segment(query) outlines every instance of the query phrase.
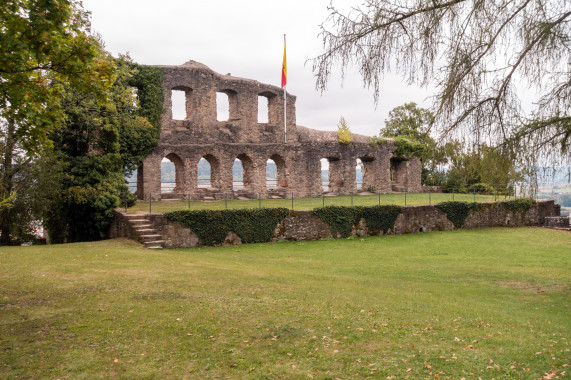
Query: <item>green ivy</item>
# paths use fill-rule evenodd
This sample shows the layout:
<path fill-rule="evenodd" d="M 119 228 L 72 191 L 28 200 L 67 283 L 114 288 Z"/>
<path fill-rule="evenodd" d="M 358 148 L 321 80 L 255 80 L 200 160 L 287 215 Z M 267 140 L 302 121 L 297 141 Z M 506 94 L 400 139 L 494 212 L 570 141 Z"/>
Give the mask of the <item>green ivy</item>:
<path fill-rule="evenodd" d="M 195 232 L 203 245 L 211 245 L 222 244 L 229 232 L 234 232 L 241 238 L 244 243 L 253 243 L 268 242 L 271 238 L 278 223 L 289 215 L 289 210 L 285 208 L 267 208 L 261 209 L 219 210 L 186 210 L 169 212 L 164 215 L 169 221 L 175 221 Z"/>
<path fill-rule="evenodd" d="M 131 66 L 135 69 L 134 74 L 130 80 L 129 85 L 137 88 L 137 95 L 140 107 L 138 111 L 139 116 L 145 117 L 155 128 L 157 143 L 160 133 L 160 120 L 163 112 L 164 98 L 162 85 L 163 81 L 163 71 L 160 67 L 143 65 L 131 62 Z"/>
<path fill-rule="evenodd" d="M 313 209 L 313 213 L 317 216 L 330 227 L 333 236 L 348 237 L 351 233 L 352 227 L 358 224 L 361 218 L 365 219 L 368 229 L 375 234 L 382 230 L 385 234 L 389 229 L 394 230 L 394 224 L 401 211 L 401 207 L 393 205 L 387 205 L 385 206 L 374 206 L 370 207 L 360 206 L 351 207 L 337 206 L 330 206 Z"/>
<path fill-rule="evenodd" d="M 427 146 L 420 142 L 409 139 L 405 137 L 396 136 L 398 137 L 394 137 L 394 142 L 396 147 L 395 156 L 400 159 L 405 160 L 409 160 L 414 156 L 418 157 L 422 157 L 426 154 Z"/>
<path fill-rule="evenodd" d="M 533 199 L 522 198 L 516 199 L 508 201 L 503 202 L 504 206 L 510 211 L 515 215 L 513 216 L 519 215 L 523 219 L 526 214 L 529 210 L 536 202 Z"/>
<path fill-rule="evenodd" d="M 402 209 L 400 206 L 392 205 L 385 205 L 381 206 L 365 207 L 360 216 L 365 219 L 367 227 L 371 233 L 378 234 L 381 230 L 385 234 L 390 230 L 394 231 L 394 227 L 396 220 Z"/>
<path fill-rule="evenodd" d="M 347 237 L 351 234 L 351 230 L 354 225 L 358 224 L 362 212 L 363 206 L 350 207 L 342 206 L 327 206 L 325 207 L 317 208 L 312 211 L 317 216 L 324 222 L 329 225 L 331 232 L 334 237 L 339 234 L 342 237 Z"/>
<path fill-rule="evenodd" d="M 436 207 L 443 211 L 446 215 L 448 219 L 452 222 L 455 228 L 461 228 L 464 224 L 466 218 L 471 210 L 479 209 L 480 206 L 476 203 L 472 203 L 453 201 L 443 202 L 436 205 Z"/>

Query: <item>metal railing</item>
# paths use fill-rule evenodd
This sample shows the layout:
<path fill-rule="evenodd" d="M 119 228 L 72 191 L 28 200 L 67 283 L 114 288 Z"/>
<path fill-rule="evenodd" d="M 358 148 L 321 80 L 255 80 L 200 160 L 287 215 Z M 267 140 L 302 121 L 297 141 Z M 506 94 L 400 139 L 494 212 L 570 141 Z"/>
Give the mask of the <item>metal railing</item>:
<path fill-rule="evenodd" d="M 183 209 L 221 209 L 285 207 L 293 210 L 308 209 L 327 206 L 367 206 L 393 204 L 405 206 L 416 205 L 429 205 L 449 201 L 476 202 L 490 202 L 520 198 L 538 198 L 536 193 L 520 191 L 516 191 L 512 188 L 488 191 L 483 191 L 479 188 L 463 189 L 449 188 L 447 192 L 437 192 L 429 191 L 421 193 L 397 192 L 388 193 L 352 192 L 344 195 L 322 192 L 319 196 L 309 197 L 298 197 L 294 191 L 281 192 L 280 199 L 275 196 L 276 192 L 248 191 L 248 199 L 236 199 L 236 192 L 218 193 L 205 199 L 203 192 L 171 194 L 171 199 L 162 199 L 163 193 L 151 193 L 145 194 L 145 200 L 138 202 L 136 206 L 132 207 L 131 211 L 164 212 Z"/>

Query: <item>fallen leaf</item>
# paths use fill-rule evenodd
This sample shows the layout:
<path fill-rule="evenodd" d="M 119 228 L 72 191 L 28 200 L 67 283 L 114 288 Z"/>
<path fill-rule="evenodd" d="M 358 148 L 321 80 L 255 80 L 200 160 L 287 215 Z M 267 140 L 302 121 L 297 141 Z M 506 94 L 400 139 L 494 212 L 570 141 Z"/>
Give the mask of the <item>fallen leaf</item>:
<path fill-rule="evenodd" d="M 407 373 L 412 371 L 412 368 L 408 368 L 406 371 Z"/>

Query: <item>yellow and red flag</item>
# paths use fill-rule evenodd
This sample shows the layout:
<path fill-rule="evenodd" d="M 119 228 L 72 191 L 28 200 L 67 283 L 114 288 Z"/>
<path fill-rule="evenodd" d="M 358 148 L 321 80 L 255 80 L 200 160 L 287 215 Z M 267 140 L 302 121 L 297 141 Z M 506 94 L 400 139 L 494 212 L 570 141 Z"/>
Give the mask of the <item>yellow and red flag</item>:
<path fill-rule="evenodd" d="M 286 43 L 285 34 L 284 36 L 284 53 L 283 58 L 282 71 L 281 86 L 282 88 L 286 86 L 287 82 L 287 72 L 286 53 Z"/>

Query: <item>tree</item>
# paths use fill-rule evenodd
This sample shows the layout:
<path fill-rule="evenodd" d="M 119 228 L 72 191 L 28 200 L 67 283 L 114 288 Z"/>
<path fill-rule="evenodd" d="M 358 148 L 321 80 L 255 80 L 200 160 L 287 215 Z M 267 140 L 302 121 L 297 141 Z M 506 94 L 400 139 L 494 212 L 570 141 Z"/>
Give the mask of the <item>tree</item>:
<path fill-rule="evenodd" d="M 354 137 L 350 130 L 350 129 L 344 117 L 341 117 L 338 126 L 337 134 L 338 136 L 338 141 L 343 144 L 348 145 L 350 144 Z"/>
<path fill-rule="evenodd" d="M 385 127 L 380 130 L 379 137 L 384 137 L 395 138 L 395 142 L 397 147 L 405 142 L 401 139 L 406 139 L 410 141 L 409 145 L 414 144 L 416 148 L 413 147 L 417 156 L 420 158 L 423 164 L 427 165 L 429 161 L 433 160 L 436 147 L 436 143 L 429 133 L 429 126 L 433 119 L 432 113 L 428 110 L 417 106 L 413 101 L 400 106 L 396 107 L 389 112 L 389 118 L 385 120 Z"/>
<path fill-rule="evenodd" d="M 429 127 L 434 118 L 432 112 L 426 109 L 418 107 L 416 103 L 410 102 L 392 109 L 389 113 L 389 118 L 385 120 L 385 127 L 380 132 L 381 137 L 394 137 L 398 136 L 409 137 L 417 141 L 426 141 L 433 140 L 429 135 Z"/>
<path fill-rule="evenodd" d="M 312 60 L 317 89 L 324 91 L 335 65 L 340 64 L 343 76 L 349 64 L 356 64 L 365 85 L 373 87 L 376 102 L 379 98 L 382 77 L 387 71 L 394 70 L 411 83 L 422 85 L 435 85 L 437 92 L 433 103 L 434 124 L 444 136 L 467 136 L 477 144 L 484 142 L 494 145 L 502 144 L 533 161 L 537 157 L 568 160 L 571 146 L 571 70 L 569 64 L 571 60 L 571 2 L 564 0 L 499 0 L 495 1 L 439 0 L 428 2 L 417 0 L 365 0 L 364 5 L 345 14 L 333 6 L 329 7 L 330 15 L 320 29 L 325 51 Z"/>
<path fill-rule="evenodd" d="M 59 127 L 65 117 L 62 107 L 61 100 L 66 88 L 72 88 L 82 93 L 100 97 L 113 82 L 114 64 L 109 58 L 98 54 L 99 43 L 90 33 L 87 13 L 82 10 L 80 5 L 68 0 L 7 0 L 0 5 L 0 103 L 1 154 L 0 177 L 1 182 L 0 197 L 5 198 L 16 191 L 13 203 L 21 205 L 28 204 L 29 187 L 19 184 L 32 180 L 33 172 L 30 167 L 43 149 L 51 144 L 48 138 L 49 131 Z M 1 244 L 9 244 L 15 236 L 14 227 L 19 224 L 25 230 L 26 221 L 22 219 L 15 224 L 16 216 L 20 218 L 31 213 L 15 212 L 19 206 L 0 209 Z"/>
<path fill-rule="evenodd" d="M 54 145 L 54 159 L 59 170 L 61 178 L 59 191 L 49 198 L 49 206 L 45 218 L 52 242 L 98 240 L 107 236 L 108 229 L 113 219 L 113 210 L 125 201 L 129 204 L 134 203 L 135 199 L 126 186 L 124 176 L 130 174 L 155 147 L 158 141 L 158 129 L 145 117 L 140 116 L 142 108 L 133 88 L 130 84 L 139 71 L 128 57 L 122 56 L 115 60 L 116 68 L 116 77 L 113 84 L 107 91 L 104 101 L 95 96 L 76 91 L 72 88 L 68 88 L 62 100 L 62 105 L 66 118 L 63 126 L 51 132 L 49 136 Z M 99 54 L 108 55 L 102 48 Z"/>

